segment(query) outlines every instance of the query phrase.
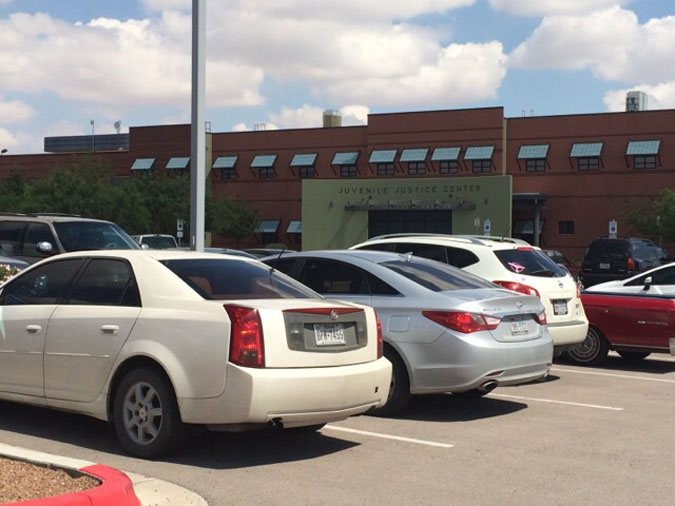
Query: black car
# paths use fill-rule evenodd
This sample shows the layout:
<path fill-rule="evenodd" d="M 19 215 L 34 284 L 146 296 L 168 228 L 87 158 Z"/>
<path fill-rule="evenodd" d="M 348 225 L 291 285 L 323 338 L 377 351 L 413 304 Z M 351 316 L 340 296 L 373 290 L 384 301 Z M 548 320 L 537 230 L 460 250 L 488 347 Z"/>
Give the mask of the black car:
<path fill-rule="evenodd" d="M 584 287 L 588 287 L 601 282 L 626 278 L 661 265 L 663 253 L 659 249 L 651 240 L 640 238 L 598 238 L 593 240 L 588 247 L 583 260 L 579 277 Z"/>

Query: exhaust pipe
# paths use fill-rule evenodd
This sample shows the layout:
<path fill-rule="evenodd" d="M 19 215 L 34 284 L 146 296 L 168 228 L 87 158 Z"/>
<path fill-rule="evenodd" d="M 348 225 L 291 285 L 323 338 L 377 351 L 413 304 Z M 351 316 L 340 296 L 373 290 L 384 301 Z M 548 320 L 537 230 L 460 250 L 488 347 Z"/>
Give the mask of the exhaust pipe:
<path fill-rule="evenodd" d="M 495 389 L 499 384 L 496 380 L 491 380 L 484 383 L 480 386 L 478 388 L 479 391 L 484 393 L 488 393 Z"/>

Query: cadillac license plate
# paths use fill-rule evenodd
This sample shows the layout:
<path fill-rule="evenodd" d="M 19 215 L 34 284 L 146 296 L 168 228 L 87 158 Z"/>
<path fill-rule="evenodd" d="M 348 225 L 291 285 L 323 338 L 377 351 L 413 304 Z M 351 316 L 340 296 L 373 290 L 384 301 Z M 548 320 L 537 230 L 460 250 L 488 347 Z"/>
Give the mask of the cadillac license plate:
<path fill-rule="evenodd" d="M 344 329 L 344 324 L 314 324 L 314 329 L 315 341 L 317 346 L 331 346 L 346 345 Z"/>

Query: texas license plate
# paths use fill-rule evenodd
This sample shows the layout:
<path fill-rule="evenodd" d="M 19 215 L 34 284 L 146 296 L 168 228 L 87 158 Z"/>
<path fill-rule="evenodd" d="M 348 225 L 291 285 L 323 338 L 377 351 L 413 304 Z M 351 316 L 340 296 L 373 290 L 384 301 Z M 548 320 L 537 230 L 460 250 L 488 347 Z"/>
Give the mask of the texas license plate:
<path fill-rule="evenodd" d="M 525 321 L 512 321 L 511 323 L 510 321 L 511 333 L 513 335 L 521 335 L 526 334 L 528 333 L 528 329 L 527 322 Z"/>
<path fill-rule="evenodd" d="M 599 266 L 600 269 L 610 269 L 611 266 L 610 263 L 600 263 Z"/>
<path fill-rule="evenodd" d="M 330 346 L 345 345 L 346 343 L 345 339 L 344 324 L 314 324 L 314 329 L 315 341 L 317 346 Z"/>
<path fill-rule="evenodd" d="M 554 299 L 553 304 L 554 315 L 563 315 L 567 314 L 568 311 L 567 302 L 566 300 L 555 300 Z"/>

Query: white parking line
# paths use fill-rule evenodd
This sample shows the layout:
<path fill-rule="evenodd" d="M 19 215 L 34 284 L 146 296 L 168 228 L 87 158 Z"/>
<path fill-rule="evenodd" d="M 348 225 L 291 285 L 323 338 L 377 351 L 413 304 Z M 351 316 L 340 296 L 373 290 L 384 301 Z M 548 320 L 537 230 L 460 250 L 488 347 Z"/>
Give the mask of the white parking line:
<path fill-rule="evenodd" d="M 587 371 L 577 370 L 575 369 L 559 368 L 556 367 L 551 369 L 551 371 L 563 372 L 567 372 L 579 374 L 593 375 L 620 378 L 644 381 L 659 382 L 666 383 L 675 384 L 675 380 L 638 376 L 607 373 Z"/>
<path fill-rule="evenodd" d="M 422 440 L 398 436 L 379 433 L 348 428 L 331 425 L 326 425 L 323 429 L 327 429 L 345 432 L 363 435 L 385 439 L 400 441 L 410 443 L 423 445 L 442 448 L 454 448 L 453 444 L 442 443 Z"/>
<path fill-rule="evenodd" d="M 511 395 L 501 394 L 497 394 L 491 393 L 488 397 L 496 397 L 521 400 L 541 402 L 574 406 L 615 411 L 623 411 L 624 408 L 620 407 L 605 406 L 599 405 L 579 403 L 547 399 L 527 397 Z"/>

